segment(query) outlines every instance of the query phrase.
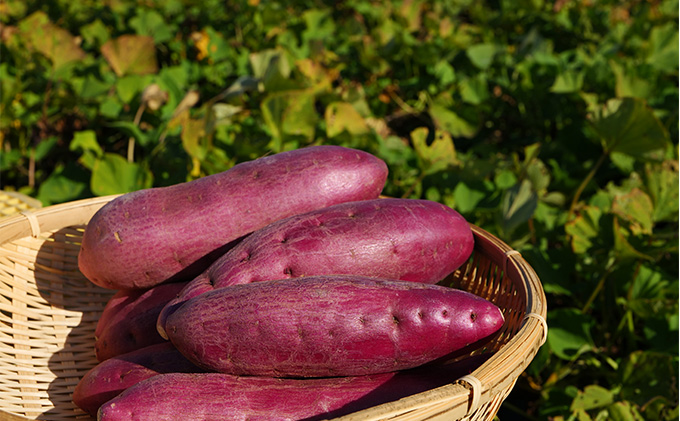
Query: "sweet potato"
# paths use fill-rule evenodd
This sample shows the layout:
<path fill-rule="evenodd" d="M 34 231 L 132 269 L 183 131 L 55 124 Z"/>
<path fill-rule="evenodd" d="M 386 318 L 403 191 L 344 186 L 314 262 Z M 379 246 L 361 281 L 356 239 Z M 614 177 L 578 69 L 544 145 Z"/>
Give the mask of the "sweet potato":
<path fill-rule="evenodd" d="M 338 146 L 325 145 L 304 148 L 272 155 L 239 164 L 224 172 L 173 186 L 145 189 L 123 195 L 112 200 L 95 213 L 84 232 L 78 260 L 80 271 L 96 285 L 112 289 L 146 288 L 183 276 L 193 278 L 212 262 L 226 245 L 278 219 L 343 202 L 377 198 L 384 186 L 388 169 L 383 161 L 366 152 Z"/>
<path fill-rule="evenodd" d="M 435 388 L 455 381 L 462 376 L 470 373 L 487 359 L 488 355 L 480 355 L 446 366 L 362 376 L 313 379 L 281 379 L 262 377 L 239 377 L 218 373 L 188 374 L 162 374 L 135 385 L 102 406 L 98 415 L 100 421 L 165 420 L 247 420 L 251 421 L 302 420 L 309 421 L 334 418 Z"/>
<path fill-rule="evenodd" d="M 187 360 L 170 342 L 156 344 L 114 357 L 100 363 L 85 374 L 76 386 L 72 397 L 74 404 L 94 416 L 102 404 L 113 398 L 129 387 L 147 378 L 163 373 L 199 373 L 204 371 Z"/>
<path fill-rule="evenodd" d="M 156 329 L 156 323 L 161 310 L 171 299 L 175 298 L 187 283 L 186 281 L 161 284 L 146 290 L 120 290 L 108 301 L 98 321 L 95 331 L 95 354 L 99 362 L 109 358 L 164 341 Z"/>
<path fill-rule="evenodd" d="M 465 219 L 453 209 L 433 201 L 409 199 L 377 199 L 340 204 L 279 220 L 253 233 L 213 263 L 207 270 L 190 282 L 177 298 L 170 301 L 160 313 L 157 329 L 163 337 L 168 337 L 164 331 L 167 315 L 188 299 L 207 291 L 231 285 L 267 280 L 315 275 L 348 274 L 430 283 L 437 283 L 460 266 L 471 254 L 474 243 L 472 231 Z"/>
<path fill-rule="evenodd" d="M 381 373 L 415 367 L 440 358 L 494 333 L 502 326 L 504 319 L 500 309 L 490 302 L 468 292 L 437 285 L 354 276 L 336 275 L 303 277 L 235 285 L 204 293 L 188 300 L 167 318 L 166 331 L 171 342 L 190 360 L 206 370 L 232 374 L 283 377 L 312 377 L 361 375 Z"/>

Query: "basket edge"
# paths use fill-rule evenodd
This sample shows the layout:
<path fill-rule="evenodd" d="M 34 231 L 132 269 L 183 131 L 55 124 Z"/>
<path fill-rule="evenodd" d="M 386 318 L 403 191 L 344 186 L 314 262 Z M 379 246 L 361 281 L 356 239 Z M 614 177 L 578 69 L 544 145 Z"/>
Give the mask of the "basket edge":
<path fill-rule="evenodd" d="M 86 199 L 59 204 L 24 212 L 0 219 L 0 244 L 2 244 L 31 236 L 37 237 L 42 232 L 75 225 L 87 223 L 92 215 L 100 208 L 120 195 L 112 195 Z"/>

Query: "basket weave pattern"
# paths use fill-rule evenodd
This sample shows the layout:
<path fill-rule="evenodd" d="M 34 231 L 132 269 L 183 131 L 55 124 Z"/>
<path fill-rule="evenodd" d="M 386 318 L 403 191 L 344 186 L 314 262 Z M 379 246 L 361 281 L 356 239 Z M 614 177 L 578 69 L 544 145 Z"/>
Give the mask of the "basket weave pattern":
<path fill-rule="evenodd" d="M 60 420 L 91 419 L 71 402 L 71 395 L 80 378 L 96 364 L 93 333 L 99 316 L 108 300 L 116 292 L 93 285 L 78 271 L 77 256 L 84 227 L 94 213 L 114 196 L 56 205 L 0 220 L 0 421 L 31 419 Z M 505 317 L 504 327 L 487 347 L 473 352 L 494 352 L 493 356 L 472 374 L 442 387 L 342 417 L 337 420 L 491 420 L 544 341 L 547 334 L 545 296 L 535 272 L 518 253 L 496 238 L 477 227 L 473 227 L 476 245 L 472 258 L 444 282 L 491 300 L 502 309 Z"/>

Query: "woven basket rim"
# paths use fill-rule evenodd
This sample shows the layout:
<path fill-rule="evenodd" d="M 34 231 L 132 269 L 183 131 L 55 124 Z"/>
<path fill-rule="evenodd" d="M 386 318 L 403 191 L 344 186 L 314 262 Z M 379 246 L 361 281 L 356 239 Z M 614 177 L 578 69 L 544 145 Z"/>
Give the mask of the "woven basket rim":
<path fill-rule="evenodd" d="M 538 275 L 520 253 L 495 236 L 474 224 L 470 224 L 475 238 L 475 252 L 480 251 L 489 254 L 508 276 L 520 278 L 522 287 L 519 293 L 523 294 L 526 302 L 525 315 L 521 326 L 514 336 L 483 364 L 468 376 L 453 383 L 392 402 L 373 407 L 335 419 L 339 421 L 370 420 L 379 420 L 401 417 L 408 419 L 409 412 L 427 407 L 441 407 L 448 411 L 453 410 L 462 417 L 468 416 L 481 406 L 492 400 L 496 394 L 505 389 L 510 390 L 519 376 L 533 359 L 547 338 L 547 325 L 545 321 L 547 310 L 546 297 Z M 30 236 L 37 237 L 42 233 L 67 227 L 86 224 L 95 211 L 119 195 L 112 195 L 74 201 L 27 211 L 0 219 L 0 245 Z M 28 418 L 0 410 L 0 420 L 24 420 Z"/>

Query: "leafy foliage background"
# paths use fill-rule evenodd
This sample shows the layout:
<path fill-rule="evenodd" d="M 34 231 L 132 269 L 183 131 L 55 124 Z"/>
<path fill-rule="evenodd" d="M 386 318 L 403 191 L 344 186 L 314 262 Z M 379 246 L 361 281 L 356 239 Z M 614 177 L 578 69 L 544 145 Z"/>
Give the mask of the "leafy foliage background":
<path fill-rule="evenodd" d="M 228 169 L 236 163 L 272 153 L 319 143 L 344 145 L 370 151 L 388 162 L 391 174 L 384 194 L 441 201 L 518 249 L 538 272 L 549 298 L 549 339 L 501 409 L 500 419 L 667 420 L 678 418 L 678 0 L 477 0 L 327 1 L 123 0 L 0 0 L 0 143 L 1 187 L 38 197 L 45 205 L 178 183 Z"/>

